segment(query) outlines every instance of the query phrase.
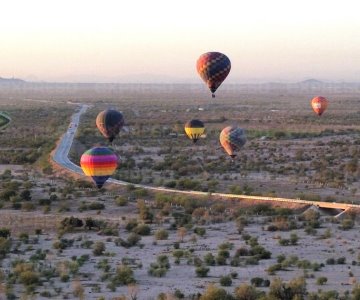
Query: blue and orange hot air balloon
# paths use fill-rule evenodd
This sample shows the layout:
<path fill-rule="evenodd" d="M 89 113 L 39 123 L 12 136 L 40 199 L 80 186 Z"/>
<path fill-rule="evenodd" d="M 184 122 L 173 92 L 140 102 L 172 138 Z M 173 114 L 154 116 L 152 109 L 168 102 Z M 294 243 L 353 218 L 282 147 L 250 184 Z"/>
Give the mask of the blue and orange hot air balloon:
<path fill-rule="evenodd" d="M 319 116 L 321 116 L 326 109 L 327 109 L 328 105 L 328 101 L 325 97 L 319 96 L 315 97 L 311 100 L 311 105 L 315 113 Z"/>
<path fill-rule="evenodd" d="M 225 151 L 229 154 L 231 158 L 233 158 L 237 155 L 233 153 L 238 150 L 246 144 L 246 139 L 245 130 L 236 126 L 228 126 L 221 131 L 220 136 L 220 142 Z"/>
<path fill-rule="evenodd" d="M 95 147 L 90 149 L 83 153 L 81 157 L 80 164 L 82 169 L 86 176 L 91 176 L 98 188 L 101 188 L 109 177 L 114 173 L 118 165 L 118 158 L 114 152 L 110 149 L 106 147 Z"/>
<path fill-rule="evenodd" d="M 226 55 L 219 52 L 208 52 L 203 54 L 198 58 L 196 67 L 197 71 L 212 93 L 212 97 L 215 98 L 215 92 L 229 74 L 231 67 L 231 63 L 229 59 Z"/>
<path fill-rule="evenodd" d="M 124 124 L 124 120 L 123 115 L 118 111 L 113 109 L 109 109 L 103 111 L 99 113 L 96 119 L 96 124 L 99 130 L 105 138 L 106 137 L 109 141 L 110 142 L 114 141 L 113 140 L 119 133 Z"/>

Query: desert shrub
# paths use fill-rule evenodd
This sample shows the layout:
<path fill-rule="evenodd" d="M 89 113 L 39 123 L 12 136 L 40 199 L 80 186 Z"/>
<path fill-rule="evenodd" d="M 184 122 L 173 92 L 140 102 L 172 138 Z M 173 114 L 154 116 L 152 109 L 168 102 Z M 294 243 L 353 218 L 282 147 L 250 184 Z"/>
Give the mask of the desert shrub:
<path fill-rule="evenodd" d="M 202 227 L 195 227 L 194 229 L 194 233 L 195 233 L 200 236 L 204 236 L 206 233 L 206 229 Z"/>
<path fill-rule="evenodd" d="M 250 282 L 252 283 L 250 284 L 256 287 L 261 287 L 263 285 L 264 279 L 260 277 L 255 277 L 253 278 L 252 278 Z"/>
<path fill-rule="evenodd" d="M 150 268 L 148 270 L 148 274 L 155 277 L 164 277 L 170 267 L 170 265 L 168 257 L 165 255 L 161 255 L 157 257 L 157 261 L 155 263 L 151 263 L 150 266 Z"/>
<path fill-rule="evenodd" d="M 95 256 L 99 256 L 103 255 L 103 254 L 105 250 L 105 244 L 102 242 L 98 241 L 93 244 L 93 253 Z"/>
<path fill-rule="evenodd" d="M 352 219 L 348 218 L 347 218 L 343 220 L 341 224 L 340 229 L 345 230 L 349 230 L 353 228 L 354 226 L 354 221 Z"/>
<path fill-rule="evenodd" d="M 149 225 L 144 224 L 140 224 L 138 225 L 134 228 L 132 230 L 134 233 L 144 236 L 150 235 L 151 229 Z"/>
<path fill-rule="evenodd" d="M 199 300 L 234 300 L 234 297 L 225 290 L 221 288 L 219 288 L 214 285 L 209 285 L 204 292 L 203 295 L 200 296 Z"/>
<path fill-rule="evenodd" d="M 327 280 L 328 280 L 327 277 L 318 277 L 316 281 L 317 285 L 322 285 L 326 284 Z"/>
<path fill-rule="evenodd" d="M 167 230 L 163 229 L 160 229 L 156 231 L 155 234 L 155 239 L 158 240 L 166 240 L 168 239 L 168 235 L 169 235 Z"/>
<path fill-rule="evenodd" d="M 197 277 L 207 277 L 207 275 L 210 270 L 211 269 L 205 266 L 199 266 L 201 267 L 197 267 L 195 270 Z"/>
<path fill-rule="evenodd" d="M 300 278 L 295 278 L 291 280 L 287 283 L 285 283 L 279 278 L 275 278 L 272 282 L 270 286 L 269 292 L 269 296 L 276 299 L 305 299 L 306 293 L 307 295 L 306 287 L 306 283 L 304 278 L 302 277 L 298 277 Z"/>
<path fill-rule="evenodd" d="M 130 233 L 127 239 L 127 244 L 128 242 L 129 247 L 134 246 L 141 240 L 141 236 L 136 233 Z"/>
<path fill-rule="evenodd" d="M 345 257 L 341 257 L 336 260 L 337 264 L 345 264 L 346 262 L 346 258 Z"/>
<path fill-rule="evenodd" d="M 259 299 L 261 292 L 257 291 L 253 286 L 245 284 L 241 284 L 241 285 L 235 288 L 235 299 L 238 300 L 254 300 Z"/>
<path fill-rule="evenodd" d="M 8 238 L 11 236 L 11 233 L 9 229 L 7 228 L 0 228 L 0 237 L 7 239 Z"/>
<path fill-rule="evenodd" d="M 126 197 L 122 196 L 119 196 L 115 198 L 115 203 L 119 206 L 126 206 L 128 203 L 128 199 L 127 201 Z"/>
<path fill-rule="evenodd" d="M 133 274 L 133 270 L 129 267 L 125 265 L 120 265 L 116 270 L 116 272 L 112 280 L 112 282 L 116 284 L 117 285 L 127 285 L 135 282 L 135 280 Z"/>
<path fill-rule="evenodd" d="M 132 219 L 128 221 L 125 227 L 125 228 L 127 231 L 131 231 L 138 226 L 138 223 L 136 219 Z"/>
<path fill-rule="evenodd" d="M 0 237 L 0 259 L 6 258 L 5 257 L 9 252 L 11 248 L 11 240 L 8 239 L 3 237 Z"/>
<path fill-rule="evenodd" d="M 232 281 L 231 276 L 227 275 L 228 276 L 221 276 L 220 281 L 221 286 L 230 286 L 232 285 Z"/>
<path fill-rule="evenodd" d="M 242 247 L 238 249 L 237 248 L 235 255 L 236 257 L 247 256 L 251 255 L 250 252 L 250 250 L 248 248 Z"/>
<path fill-rule="evenodd" d="M 37 272 L 30 270 L 25 270 L 19 274 L 19 278 L 21 283 L 27 286 L 34 285 L 38 284 L 40 277 L 39 279 L 39 275 Z"/>
<path fill-rule="evenodd" d="M 278 271 L 282 270 L 282 265 L 280 264 L 275 264 L 270 266 L 269 266 L 267 270 L 266 270 L 269 275 L 274 275 L 276 271 Z"/>
<path fill-rule="evenodd" d="M 211 266 L 215 265 L 215 258 L 212 253 L 208 252 L 210 253 L 207 253 L 204 257 L 204 261 L 206 265 Z"/>

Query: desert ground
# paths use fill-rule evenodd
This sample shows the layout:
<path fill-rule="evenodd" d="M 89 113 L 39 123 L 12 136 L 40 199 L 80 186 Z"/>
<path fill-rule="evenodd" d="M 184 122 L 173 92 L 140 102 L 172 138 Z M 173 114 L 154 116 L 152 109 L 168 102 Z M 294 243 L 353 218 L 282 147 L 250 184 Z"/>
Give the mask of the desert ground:
<path fill-rule="evenodd" d="M 357 211 L 350 211 L 339 218 L 333 217 L 338 213 L 310 207 L 246 201 L 227 201 L 210 196 L 212 191 L 254 195 L 264 195 L 336 202 L 359 203 L 360 107 L 356 87 L 341 86 L 336 88 L 305 83 L 301 86 L 231 86 L 212 100 L 206 92 L 193 86 L 129 85 L 100 85 L 50 86 L 46 89 L 35 86 L 19 89 L 0 87 L 0 111 L 5 111 L 13 118 L 8 127 L 0 132 L 0 221 L 1 297 L 5 299 L 27 298 L 42 299 L 203 299 L 210 284 L 236 295 L 235 288 L 244 284 L 253 286 L 257 293 L 271 294 L 280 277 L 284 286 L 301 277 L 302 299 L 317 293 L 324 296 L 329 290 L 335 300 L 356 290 L 360 271 L 359 224 Z M 111 146 L 122 160 L 114 177 L 128 181 L 129 186 L 121 187 L 106 184 L 102 190 L 95 189 L 90 179 L 69 174 L 51 162 L 50 153 L 69 125 L 70 117 L 77 107 L 77 103 L 86 103 L 92 106 L 83 117 L 71 153 L 72 160 L 77 164 L 83 151 L 97 144 L 108 145 L 95 127 L 94 119 L 99 111 L 111 107 L 123 111 L 127 128 Z M 221 128 L 234 123 L 248 130 L 248 141 L 234 162 L 220 148 L 218 137 Z M 151 192 L 133 187 L 130 183 L 138 183 L 210 192 L 207 197 L 182 196 Z M 190 118 L 200 118 L 206 123 L 206 137 L 194 144 L 183 135 L 183 124 Z M 319 119 L 309 106 L 311 95 L 324 94 L 331 100 L 329 110 Z"/>

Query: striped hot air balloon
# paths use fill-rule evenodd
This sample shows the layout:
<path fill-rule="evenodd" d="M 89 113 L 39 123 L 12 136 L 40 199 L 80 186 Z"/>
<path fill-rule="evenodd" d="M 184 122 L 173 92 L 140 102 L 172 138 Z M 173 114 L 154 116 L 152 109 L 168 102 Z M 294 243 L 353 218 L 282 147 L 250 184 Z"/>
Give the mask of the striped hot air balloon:
<path fill-rule="evenodd" d="M 111 143 L 113 140 L 119 133 L 124 124 L 124 119 L 122 114 L 116 110 L 112 109 L 108 109 L 110 110 L 105 110 L 99 113 L 96 119 L 96 124 L 99 130 L 105 138 L 106 137 Z"/>
<path fill-rule="evenodd" d="M 204 133 L 205 129 L 203 122 L 199 120 L 195 119 L 188 121 L 185 125 L 185 132 L 190 139 L 192 139 L 193 142 L 196 143 L 200 136 Z"/>
<path fill-rule="evenodd" d="M 321 116 L 326 109 L 327 109 L 328 105 L 328 101 L 325 97 L 319 96 L 315 97 L 311 100 L 311 105 L 315 113 L 319 116 Z"/>
<path fill-rule="evenodd" d="M 225 151 L 233 158 L 237 155 L 233 153 L 239 150 L 246 143 L 246 139 L 245 130 L 236 126 L 228 126 L 221 131 L 220 136 L 220 142 Z"/>
<path fill-rule="evenodd" d="M 212 93 L 212 97 L 215 98 L 215 92 L 229 74 L 231 67 L 231 63 L 229 59 L 226 55 L 219 52 L 208 52 L 201 55 L 197 61 L 197 71 Z"/>
<path fill-rule="evenodd" d="M 83 153 L 81 157 L 80 164 L 82 169 L 86 176 L 91 176 L 98 188 L 101 188 L 109 177 L 114 173 L 118 165 L 118 159 L 115 153 L 110 149 L 106 147 L 95 147 L 90 149 Z"/>

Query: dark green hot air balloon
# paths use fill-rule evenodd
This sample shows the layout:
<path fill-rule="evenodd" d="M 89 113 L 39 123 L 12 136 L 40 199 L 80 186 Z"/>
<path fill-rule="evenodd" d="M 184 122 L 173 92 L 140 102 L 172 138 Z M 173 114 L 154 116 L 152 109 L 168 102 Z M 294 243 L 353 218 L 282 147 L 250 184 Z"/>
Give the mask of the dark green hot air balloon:
<path fill-rule="evenodd" d="M 114 139 L 119 133 L 124 124 L 124 119 L 122 114 L 116 110 L 112 109 L 108 109 L 110 110 L 105 110 L 99 113 L 96 119 L 96 124 L 99 130 L 103 135 L 105 137 L 106 137 L 111 143 Z"/>

